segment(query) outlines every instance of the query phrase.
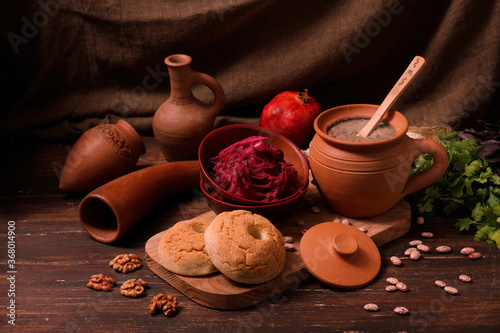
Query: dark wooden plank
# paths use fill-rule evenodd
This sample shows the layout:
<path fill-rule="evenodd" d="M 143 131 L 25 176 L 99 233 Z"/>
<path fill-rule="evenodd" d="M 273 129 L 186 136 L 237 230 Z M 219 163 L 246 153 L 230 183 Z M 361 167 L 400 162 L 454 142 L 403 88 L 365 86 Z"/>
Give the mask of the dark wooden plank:
<path fill-rule="evenodd" d="M 413 223 L 409 233 L 381 247 L 382 267 L 380 274 L 370 285 L 357 290 L 345 291 L 327 286 L 312 277 L 277 296 L 254 305 L 235 311 L 214 310 L 193 302 L 154 274 L 146 265 L 139 271 L 125 275 L 114 271 L 107 266 L 108 261 L 120 253 L 132 252 L 139 254 L 145 263 L 144 245 L 151 236 L 167 228 L 177 221 L 195 216 L 209 210 L 200 192 L 195 189 L 159 206 L 117 244 L 108 245 L 95 242 L 82 229 L 76 213 L 81 196 L 61 193 L 57 188 L 57 177 L 53 163 L 62 163 L 67 153 L 66 144 L 24 142 L 12 143 L 2 156 L 2 171 L 0 175 L 0 273 L 2 318 L 0 324 L 0 331 L 11 327 L 7 324 L 6 307 L 10 299 L 7 295 L 7 220 L 16 221 L 16 331 L 50 332 L 61 331 L 76 332 L 93 331 L 112 332 L 133 331 L 137 332 L 162 331 L 190 332 L 211 330 L 249 332 L 266 331 L 274 332 L 293 331 L 398 331 L 418 332 L 451 331 L 493 332 L 500 327 L 500 286 L 497 281 L 500 274 L 500 251 L 495 245 L 474 241 L 471 232 L 459 233 L 452 225 L 454 219 L 445 217 L 428 218 L 424 225 Z M 101 272 L 114 277 L 120 282 L 135 277 L 141 277 L 150 282 L 151 286 L 144 298 L 132 299 L 121 296 L 117 286 L 111 293 L 96 292 L 85 287 L 91 275 Z M 417 262 L 405 258 L 403 253 L 411 239 L 421 239 L 421 231 L 433 232 L 435 237 L 424 242 L 433 248 L 438 245 L 450 245 L 454 251 L 448 254 L 439 254 L 434 251 Z M 180 308 L 178 314 L 172 318 L 148 315 L 147 308 L 150 298 L 161 292 L 179 297 Z M 149 152 L 141 158 L 139 168 L 162 161 L 153 138 L 145 138 Z M 388 293 L 384 290 L 388 276 L 394 276 L 405 282 L 411 290 L 407 292 Z M 438 278 L 458 287 L 459 295 L 448 295 L 433 284 Z M 485 256 L 474 261 L 458 253 L 463 246 L 473 246 Z M 412 312 L 407 316 L 398 316 L 391 310 L 399 305 L 408 307 Z M 395 267 L 388 260 L 393 254 L 404 258 L 403 267 Z M 381 310 L 373 313 L 363 310 L 363 304 L 374 301 Z M 469 285 L 457 280 L 458 274 L 469 274 L 473 280 Z"/>

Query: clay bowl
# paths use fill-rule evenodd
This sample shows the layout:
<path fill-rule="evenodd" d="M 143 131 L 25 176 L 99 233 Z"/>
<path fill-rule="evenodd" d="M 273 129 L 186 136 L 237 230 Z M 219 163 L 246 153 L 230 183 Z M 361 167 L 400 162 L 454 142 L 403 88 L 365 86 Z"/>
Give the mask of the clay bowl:
<path fill-rule="evenodd" d="M 235 204 L 253 206 L 276 204 L 288 201 L 293 198 L 302 195 L 307 190 L 309 182 L 309 164 L 299 148 L 289 140 L 281 135 L 264 128 L 258 126 L 243 124 L 223 126 L 214 130 L 204 137 L 199 147 L 198 158 L 199 156 L 201 178 L 204 184 L 209 190 L 213 197 L 226 202 Z M 221 187 L 209 176 L 214 164 L 209 160 L 218 155 L 220 151 L 235 143 L 251 136 L 262 136 L 270 138 L 268 142 L 270 145 L 279 147 L 283 151 L 285 161 L 293 165 L 297 172 L 298 179 L 297 192 L 286 197 L 269 202 L 251 200 L 235 196 L 221 188 Z"/>
<path fill-rule="evenodd" d="M 227 202 L 217 198 L 210 193 L 210 189 L 206 187 L 204 182 L 200 179 L 200 187 L 202 192 L 205 197 L 210 208 L 217 214 L 219 214 L 225 211 L 242 210 L 246 210 L 265 217 L 273 223 L 276 223 L 286 219 L 298 209 L 302 203 L 306 194 L 307 188 L 297 192 L 297 195 L 292 196 L 285 200 L 278 203 L 273 203 L 262 205 L 246 205 Z"/>

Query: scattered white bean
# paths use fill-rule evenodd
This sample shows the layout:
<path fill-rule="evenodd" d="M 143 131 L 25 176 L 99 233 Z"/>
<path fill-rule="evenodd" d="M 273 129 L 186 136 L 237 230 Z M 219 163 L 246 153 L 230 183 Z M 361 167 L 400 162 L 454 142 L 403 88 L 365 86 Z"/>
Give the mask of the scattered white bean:
<path fill-rule="evenodd" d="M 444 290 L 448 293 L 454 295 L 458 294 L 458 290 L 455 288 L 450 286 L 446 286 L 445 288 L 444 286 Z"/>
<path fill-rule="evenodd" d="M 421 257 L 421 252 L 417 250 L 410 253 L 410 258 L 415 261 L 420 259 Z"/>
<path fill-rule="evenodd" d="M 446 283 L 445 282 L 440 280 L 436 280 L 435 283 L 435 285 L 442 288 L 446 287 Z"/>
<path fill-rule="evenodd" d="M 297 227 L 298 226 L 302 226 L 305 225 L 305 221 L 300 219 L 296 222 Z"/>
<path fill-rule="evenodd" d="M 408 291 L 408 288 L 406 284 L 402 282 L 399 282 L 396 284 L 396 288 L 401 291 L 405 292 Z"/>
<path fill-rule="evenodd" d="M 417 217 L 417 223 L 421 225 L 424 224 L 425 221 L 423 217 L 421 216 L 419 217 Z"/>
<path fill-rule="evenodd" d="M 284 246 L 286 251 L 295 251 L 296 249 L 294 245 L 295 244 L 289 243 L 285 243 Z"/>
<path fill-rule="evenodd" d="M 415 246 L 416 246 L 423 243 L 421 240 L 413 240 L 409 242 L 409 245 L 414 247 Z"/>
<path fill-rule="evenodd" d="M 468 255 L 470 259 L 478 259 L 482 257 L 482 254 L 478 252 L 473 252 L 475 253 L 472 253 Z"/>
<path fill-rule="evenodd" d="M 377 304 L 373 303 L 368 303 L 364 305 L 364 309 L 367 311 L 378 311 L 379 309 Z"/>
<path fill-rule="evenodd" d="M 400 259 L 396 256 L 392 256 L 391 258 L 390 256 L 390 261 L 391 261 L 393 265 L 398 266 L 400 266 L 402 263 Z"/>
<path fill-rule="evenodd" d="M 426 245 L 422 244 L 418 244 L 420 245 L 417 245 L 417 251 L 418 249 L 421 253 L 422 252 L 426 253 L 430 251 L 430 248 Z"/>
<path fill-rule="evenodd" d="M 449 253 L 451 250 L 452 249 L 448 246 L 439 246 L 435 248 L 438 253 Z"/>
<path fill-rule="evenodd" d="M 399 306 L 394 309 L 394 312 L 401 315 L 405 315 L 409 313 L 409 310 L 405 307 Z"/>
<path fill-rule="evenodd" d="M 293 243 L 294 241 L 293 237 L 291 236 L 283 236 L 283 239 L 284 243 Z"/>
<path fill-rule="evenodd" d="M 407 249 L 404 254 L 407 256 L 410 256 L 411 253 L 418 250 L 416 249 L 418 248 L 412 247 L 411 247 Z"/>
<path fill-rule="evenodd" d="M 367 229 L 363 227 L 358 227 L 359 230 L 365 233 L 367 233 Z"/>
<path fill-rule="evenodd" d="M 349 219 L 343 219 L 341 222 L 341 223 L 349 225 L 352 224 L 347 220 Z"/>
<path fill-rule="evenodd" d="M 385 287 L 385 290 L 389 292 L 393 292 L 397 290 L 397 287 L 394 285 L 389 285 Z"/>
<path fill-rule="evenodd" d="M 320 208 L 317 206 L 312 206 L 311 208 L 310 206 L 310 211 L 315 214 L 319 214 L 320 212 Z"/>
<path fill-rule="evenodd" d="M 309 229 L 305 228 L 302 228 L 300 231 L 300 232 L 303 236 L 307 231 Z"/>
<path fill-rule="evenodd" d="M 462 275 L 459 276 L 459 280 L 463 281 L 464 282 L 471 282 L 471 280 L 472 280 L 470 276 L 462 274 Z"/>
<path fill-rule="evenodd" d="M 434 237 L 433 233 L 429 232 L 422 232 L 421 235 L 422 237 L 427 238 L 432 238 Z"/>
<path fill-rule="evenodd" d="M 386 279 L 386 282 L 390 284 L 395 285 L 399 282 L 399 280 L 393 277 L 390 277 Z"/>
<path fill-rule="evenodd" d="M 466 247 L 462 248 L 460 252 L 461 252 L 461 254 L 465 255 L 469 255 L 475 252 L 475 249 L 471 247 Z"/>

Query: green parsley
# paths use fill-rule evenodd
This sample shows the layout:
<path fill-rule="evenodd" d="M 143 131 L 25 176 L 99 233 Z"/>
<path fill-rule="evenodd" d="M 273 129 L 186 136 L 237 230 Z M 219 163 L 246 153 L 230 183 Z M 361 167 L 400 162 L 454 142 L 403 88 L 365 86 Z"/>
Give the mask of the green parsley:
<path fill-rule="evenodd" d="M 474 239 L 478 241 L 495 242 L 500 249 L 500 176 L 493 172 L 491 165 L 476 152 L 481 145 L 472 137 L 468 140 L 464 140 L 455 132 L 445 133 L 441 130 L 439 137 L 441 145 L 446 149 L 449 159 L 448 169 L 441 179 L 432 185 L 412 195 L 413 200 L 421 215 L 426 215 L 443 213 L 447 215 L 456 215 L 463 214 L 467 216 L 456 220 L 453 225 L 460 231 L 468 230 L 472 227 L 477 230 Z M 415 162 L 415 168 L 411 173 L 416 174 L 429 168 L 432 164 L 432 158 L 428 155 L 421 155 Z"/>

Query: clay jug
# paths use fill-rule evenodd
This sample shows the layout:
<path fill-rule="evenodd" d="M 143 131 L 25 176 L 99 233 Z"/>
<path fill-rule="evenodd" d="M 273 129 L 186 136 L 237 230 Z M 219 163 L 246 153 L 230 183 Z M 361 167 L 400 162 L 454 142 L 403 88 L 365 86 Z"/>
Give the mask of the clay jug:
<path fill-rule="evenodd" d="M 222 109 L 225 102 L 225 95 L 222 87 L 215 79 L 206 74 L 193 71 L 190 67 L 192 59 L 187 55 L 177 54 L 166 57 L 165 62 L 168 67 L 171 87 L 170 97 L 158 108 L 153 119 L 153 130 L 155 138 L 166 160 L 170 161 L 187 160 L 193 160 L 197 159 L 198 146 L 205 135 L 213 129 L 215 119 Z M 191 89 L 194 84 L 202 84 L 211 89 L 214 95 L 214 100 L 211 105 L 207 105 L 198 100 L 193 94 Z"/>
<path fill-rule="evenodd" d="M 89 235 L 96 240 L 105 243 L 110 243 L 116 241 L 138 222 L 153 208 L 161 202 L 182 192 L 190 190 L 198 186 L 200 181 L 200 169 L 198 161 L 179 161 L 147 167 L 122 176 L 96 189 L 85 196 L 81 202 L 79 208 L 80 221 Z"/>
<path fill-rule="evenodd" d="M 405 117 L 397 111 L 390 110 L 382 120 L 390 124 L 396 132 L 396 136 L 384 140 L 369 142 L 353 142 L 337 139 L 330 136 L 326 133 L 333 122 L 348 117 L 363 117 L 370 118 L 375 112 L 378 106 L 363 104 L 341 106 L 325 111 L 316 118 L 314 125 L 316 133 L 311 143 L 309 159 L 311 170 L 319 191 L 329 207 L 336 212 L 347 217 L 360 218 L 377 216 L 387 211 L 406 196 L 432 184 L 444 174 L 448 165 L 448 157 L 445 149 L 437 142 L 425 139 L 419 140 L 413 139 L 406 135 L 408 123 Z M 420 154 L 430 154 L 433 158 L 433 164 L 431 168 L 420 174 L 409 178 L 412 163 Z"/>
<path fill-rule="evenodd" d="M 59 180 L 59 189 L 71 192 L 84 192 L 92 190 L 135 169 L 135 167 L 140 155 L 146 153 L 146 148 L 139 135 L 131 125 L 124 120 L 120 120 L 115 124 L 100 124 L 85 132 L 76 142 L 68 155 Z"/>

